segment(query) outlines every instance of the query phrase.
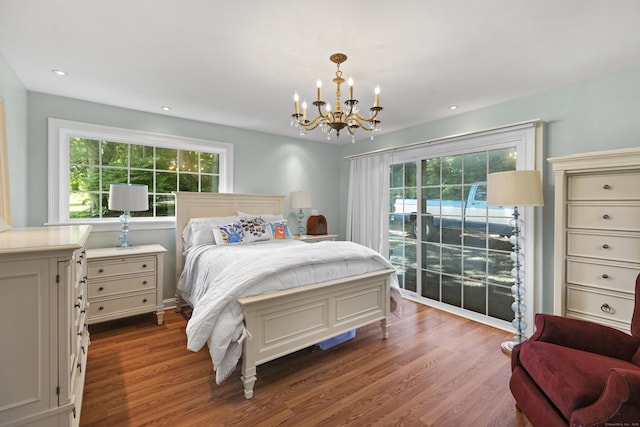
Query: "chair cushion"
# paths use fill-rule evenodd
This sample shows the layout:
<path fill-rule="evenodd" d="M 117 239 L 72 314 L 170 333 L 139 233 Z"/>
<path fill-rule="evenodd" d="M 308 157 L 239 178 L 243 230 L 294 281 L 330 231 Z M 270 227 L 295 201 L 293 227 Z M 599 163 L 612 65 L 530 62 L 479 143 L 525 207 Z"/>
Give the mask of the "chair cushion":
<path fill-rule="evenodd" d="M 527 341 L 521 345 L 520 356 L 521 365 L 549 399 L 563 415 L 566 419 L 570 419 L 573 411 L 583 407 L 589 406 L 595 402 L 604 390 L 610 370 L 614 368 L 622 368 L 640 371 L 640 367 L 625 361 L 539 341 Z"/>

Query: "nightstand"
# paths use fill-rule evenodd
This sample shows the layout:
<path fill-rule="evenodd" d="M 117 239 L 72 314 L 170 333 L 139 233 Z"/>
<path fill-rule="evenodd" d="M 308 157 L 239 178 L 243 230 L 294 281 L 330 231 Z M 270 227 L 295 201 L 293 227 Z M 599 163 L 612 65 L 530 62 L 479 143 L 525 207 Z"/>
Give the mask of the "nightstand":
<path fill-rule="evenodd" d="M 149 312 L 155 312 L 159 326 L 163 323 L 164 310 L 163 301 L 163 254 L 167 251 L 160 244 L 122 247 L 87 249 L 88 273 L 88 296 L 89 308 L 88 323 L 91 324 Z"/>
<path fill-rule="evenodd" d="M 296 235 L 292 236 L 294 239 L 303 241 L 309 243 L 314 243 L 322 241 L 332 241 L 336 240 L 337 236 L 338 235 L 332 234 L 326 234 L 324 235 Z"/>

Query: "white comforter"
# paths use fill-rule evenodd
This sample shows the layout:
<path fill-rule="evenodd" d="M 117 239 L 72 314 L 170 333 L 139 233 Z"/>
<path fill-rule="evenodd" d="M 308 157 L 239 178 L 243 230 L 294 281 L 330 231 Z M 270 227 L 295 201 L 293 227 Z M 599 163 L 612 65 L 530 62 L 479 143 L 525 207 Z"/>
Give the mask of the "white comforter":
<path fill-rule="evenodd" d="M 188 340 L 187 349 L 198 352 L 207 342 L 216 372 L 216 381 L 219 385 L 235 368 L 242 354 L 242 342 L 246 335 L 241 307 L 237 300 L 241 298 L 363 273 L 392 267 L 388 261 L 376 252 L 363 246 L 349 242 L 320 242 L 311 244 L 293 240 L 258 242 L 252 244 L 213 246 L 198 246 L 188 251 L 178 288 L 182 295 L 194 308 L 186 329 Z M 399 307 L 402 302 L 395 273 L 392 277 L 392 298 L 396 301 L 391 307 Z"/>

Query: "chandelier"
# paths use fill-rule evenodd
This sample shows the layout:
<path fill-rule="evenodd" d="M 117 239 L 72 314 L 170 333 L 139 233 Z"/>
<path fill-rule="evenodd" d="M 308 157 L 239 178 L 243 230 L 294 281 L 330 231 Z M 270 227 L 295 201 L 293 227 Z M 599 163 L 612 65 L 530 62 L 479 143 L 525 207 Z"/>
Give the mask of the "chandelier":
<path fill-rule="evenodd" d="M 371 140 L 375 132 L 381 131 L 381 122 L 378 118 L 378 113 L 384 109 L 379 104 L 380 89 L 376 86 L 374 103 L 370 110 L 370 117 L 365 117 L 359 111 L 359 101 L 353 97 L 353 80 L 350 76 L 347 82 L 349 89 L 349 99 L 345 100 L 342 106 L 341 101 L 341 86 L 345 81 L 339 66 L 347 60 L 347 56 L 341 53 L 337 53 L 330 56 L 330 61 L 336 64 L 337 70 L 332 81 L 337 85 L 335 111 L 331 110 L 331 104 L 322 100 L 321 95 L 322 84 L 321 80 L 317 80 L 317 100 L 312 103 L 317 109 L 318 114 L 311 119 L 307 119 L 307 103 L 303 100 L 302 107 L 302 112 L 300 112 L 299 97 L 297 91 L 294 95 L 295 112 L 292 116 L 291 126 L 300 129 L 300 135 L 306 135 L 306 131 L 311 131 L 319 127 L 327 136 L 327 140 L 331 140 L 331 135 L 334 131 L 337 139 L 342 129 L 346 128 L 352 137 L 352 142 L 355 142 L 355 132 L 360 128 L 371 133 Z"/>

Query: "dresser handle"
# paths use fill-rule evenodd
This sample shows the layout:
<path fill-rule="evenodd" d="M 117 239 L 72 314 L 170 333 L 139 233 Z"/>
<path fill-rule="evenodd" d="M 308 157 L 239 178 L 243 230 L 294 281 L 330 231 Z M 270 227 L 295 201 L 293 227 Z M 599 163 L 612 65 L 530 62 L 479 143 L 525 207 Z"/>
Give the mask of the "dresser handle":
<path fill-rule="evenodd" d="M 80 308 L 80 303 L 77 303 L 75 304 L 74 305 L 75 308 Z"/>
<path fill-rule="evenodd" d="M 604 249 L 609 249 L 609 245 L 607 244 L 603 244 L 602 247 Z"/>
<path fill-rule="evenodd" d="M 104 271 L 102 268 L 98 270 L 98 273 L 103 273 Z"/>
<path fill-rule="evenodd" d="M 99 287 L 98 289 L 99 291 L 103 291 L 105 289 L 103 287 Z"/>
<path fill-rule="evenodd" d="M 78 368 L 81 373 L 82 371 L 82 365 L 83 364 L 79 363 L 77 364 L 77 368 Z"/>
<path fill-rule="evenodd" d="M 611 186 L 607 184 L 605 184 L 604 186 L 603 184 L 603 189 L 606 190 L 612 189 L 611 188 Z"/>
<path fill-rule="evenodd" d="M 605 303 L 599 308 L 601 308 L 601 312 L 602 311 L 609 314 L 613 314 L 615 311 L 613 308 L 606 303 Z"/>
<path fill-rule="evenodd" d="M 145 300 L 144 298 L 142 302 L 144 303 L 148 302 L 147 301 L 146 297 Z"/>
<path fill-rule="evenodd" d="M 610 216 L 607 214 L 605 214 L 601 217 L 606 220 L 610 219 Z"/>
<path fill-rule="evenodd" d="M 606 274 L 602 274 L 601 278 L 602 277 L 603 279 L 607 279 L 610 277 Z"/>
<path fill-rule="evenodd" d="M 100 311 L 104 309 L 103 305 L 102 307 L 101 305 L 99 308 Z"/>
<path fill-rule="evenodd" d="M 147 268 L 147 264 L 143 264 L 142 267 L 143 268 Z"/>
<path fill-rule="evenodd" d="M 142 283 L 144 285 L 146 285 L 148 283 L 145 279 Z"/>

